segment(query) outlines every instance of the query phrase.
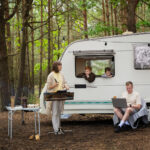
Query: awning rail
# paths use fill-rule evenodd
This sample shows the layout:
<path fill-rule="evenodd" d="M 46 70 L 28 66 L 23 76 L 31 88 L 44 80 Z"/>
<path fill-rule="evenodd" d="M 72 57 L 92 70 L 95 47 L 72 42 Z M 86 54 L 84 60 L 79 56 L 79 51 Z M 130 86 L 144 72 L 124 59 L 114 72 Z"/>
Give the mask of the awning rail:
<path fill-rule="evenodd" d="M 85 51 L 81 50 L 83 51 L 80 50 L 78 51 L 73 51 L 73 54 L 76 56 L 83 56 L 96 55 L 114 55 L 115 54 L 114 50 L 97 50 L 93 51 L 89 50 L 90 51 Z"/>

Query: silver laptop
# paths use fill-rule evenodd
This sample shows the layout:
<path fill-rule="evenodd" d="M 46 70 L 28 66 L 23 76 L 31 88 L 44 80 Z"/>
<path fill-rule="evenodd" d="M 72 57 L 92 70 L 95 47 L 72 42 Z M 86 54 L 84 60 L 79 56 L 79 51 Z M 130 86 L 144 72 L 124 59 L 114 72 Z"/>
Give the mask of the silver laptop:
<path fill-rule="evenodd" d="M 125 98 L 112 98 L 113 107 L 120 108 L 127 108 L 127 103 Z"/>

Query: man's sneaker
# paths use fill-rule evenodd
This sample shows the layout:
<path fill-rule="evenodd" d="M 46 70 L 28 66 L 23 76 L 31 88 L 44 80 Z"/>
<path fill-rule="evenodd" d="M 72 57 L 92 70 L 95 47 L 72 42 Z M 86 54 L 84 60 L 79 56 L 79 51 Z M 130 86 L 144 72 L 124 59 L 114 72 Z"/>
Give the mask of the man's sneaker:
<path fill-rule="evenodd" d="M 114 131 L 116 133 L 120 133 L 118 132 L 124 131 L 124 125 L 123 127 L 117 126 Z"/>
<path fill-rule="evenodd" d="M 61 128 L 60 127 L 58 132 L 61 134 L 64 134 L 64 130 Z"/>
<path fill-rule="evenodd" d="M 126 131 L 132 128 L 128 125 L 123 124 L 125 125 L 121 126 L 123 127 L 117 126 L 114 131 L 117 133 L 124 131 Z"/>
<path fill-rule="evenodd" d="M 126 125 L 125 123 L 124 127 L 125 131 L 131 130 L 132 129 L 130 125 Z"/>

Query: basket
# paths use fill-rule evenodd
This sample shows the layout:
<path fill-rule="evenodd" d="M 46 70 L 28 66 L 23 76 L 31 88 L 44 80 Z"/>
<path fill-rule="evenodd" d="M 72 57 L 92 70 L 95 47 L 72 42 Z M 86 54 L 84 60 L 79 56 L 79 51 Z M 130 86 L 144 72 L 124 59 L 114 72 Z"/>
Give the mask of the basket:
<path fill-rule="evenodd" d="M 63 92 L 60 91 L 56 92 L 50 92 L 52 93 L 48 92 L 44 93 L 44 97 L 45 101 L 60 101 L 69 100 L 73 100 L 74 98 L 74 93 L 72 92 Z"/>

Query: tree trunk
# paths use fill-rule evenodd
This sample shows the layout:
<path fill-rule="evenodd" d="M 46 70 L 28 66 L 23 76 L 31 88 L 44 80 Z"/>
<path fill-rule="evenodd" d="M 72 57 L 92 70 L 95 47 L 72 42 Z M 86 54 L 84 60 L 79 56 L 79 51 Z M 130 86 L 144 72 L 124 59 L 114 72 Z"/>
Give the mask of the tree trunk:
<path fill-rule="evenodd" d="M 13 69 L 14 71 L 13 66 L 13 56 L 10 55 L 8 58 L 8 65 L 9 71 L 10 85 L 10 93 L 11 95 L 15 95 L 14 80 L 14 73 Z M 11 33 L 10 24 L 8 21 L 6 24 L 7 39 L 7 44 L 8 54 L 13 54 L 11 40 L 12 42 Z M 9 5 L 8 0 L 6 0 L 6 6 L 7 10 L 6 8 L 7 12 L 6 10 L 5 13 L 6 18 L 9 17 Z"/>
<path fill-rule="evenodd" d="M 32 85 L 31 83 L 32 89 L 32 94 L 34 94 L 34 31 L 35 30 L 31 29 L 31 33 L 32 47 L 32 51 L 31 49 L 32 53 L 31 56 L 32 54 L 31 68 L 32 76 L 31 77 Z M 33 13 L 33 7 L 32 9 L 32 22 L 33 22 L 34 21 L 33 18 L 34 14 Z M 32 24 L 32 28 L 34 28 L 34 27 L 33 23 Z"/>
<path fill-rule="evenodd" d="M 114 35 L 114 21 L 113 12 L 113 8 L 112 3 L 110 3 L 111 7 L 111 21 L 112 31 L 112 35 Z"/>
<path fill-rule="evenodd" d="M 105 13 L 105 4 L 104 0 L 102 0 L 102 4 L 103 12 L 103 22 L 104 26 L 106 26 L 106 22 Z M 104 34 L 106 37 L 106 30 L 104 30 Z"/>
<path fill-rule="evenodd" d="M 87 25 L 87 11 L 86 4 L 86 0 L 83 0 L 83 13 L 84 27 L 84 33 L 85 39 L 88 39 L 88 35 L 87 30 L 88 32 Z"/>
<path fill-rule="evenodd" d="M 143 2 L 142 7 L 142 17 L 144 21 L 145 19 L 146 9 L 145 8 L 145 4 Z M 145 26 L 142 27 L 142 32 L 146 31 L 145 30 Z"/>
<path fill-rule="evenodd" d="M 6 1 L 0 0 L 1 5 L 0 8 L 0 105 L 1 103 L 0 109 L 1 111 L 5 109 L 5 106 L 9 104 L 10 100 L 9 81 L 9 76 L 8 63 L 7 50 L 5 36 L 5 25 L 6 23 L 4 17 L 4 2 Z"/>
<path fill-rule="evenodd" d="M 39 81 L 39 97 L 41 93 L 42 83 L 42 67 L 43 57 L 42 59 L 43 55 L 43 26 L 41 26 L 41 40 L 40 53 L 40 68 Z M 41 25 L 43 25 L 43 0 L 41 0 Z"/>
<path fill-rule="evenodd" d="M 69 5 L 69 0 L 67 0 L 67 35 L 68 45 L 70 42 L 70 18 Z"/>
<path fill-rule="evenodd" d="M 53 51 L 54 47 L 53 38 L 53 15 L 51 18 L 51 26 L 50 24 L 51 30 L 51 59 L 50 57 L 51 61 L 51 67 L 52 65 L 54 60 L 52 59 L 54 58 L 53 54 L 54 56 Z M 52 0 L 51 0 L 50 7 L 51 14 L 53 14 L 53 11 Z"/>
<path fill-rule="evenodd" d="M 123 17 L 123 25 L 124 25 L 123 29 L 124 33 L 127 29 L 127 14 L 126 3 L 123 10 L 124 19 Z"/>
<path fill-rule="evenodd" d="M 59 60 L 60 55 L 60 51 L 59 53 L 60 47 L 60 34 L 61 28 L 59 27 L 59 23 L 58 26 L 58 32 L 57 41 L 58 49 L 58 53 L 57 57 Z"/>
<path fill-rule="evenodd" d="M 20 33 L 21 29 L 20 29 L 19 25 L 17 27 L 17 37 L 19 38 L 18 41 L 18 42 L 20 46 L 17 46 L 18 51 L 19 50 L 21 45 L 21 37 Z M 20 17 L 18 9 L 16 13 L 17 21 L 19 23 L 20 21 Z"/>
<path fill-rule="evenodd" d="M 23 89 L 25 85 L 25 79 L 24 81 L 25 75 L 25 68 L 26 70 L 25 66 L 26 60 L 25 62 L 26 57 L 27 41 L 28 37 L 26 36 L 28 36 L 27 31 L 29 16 L 29 12 L 31 8 L 32 4 L 32 1 L 34 0 L 28 0 L 30 1 L 24 0 L 23 0 L 22 7 L 22 12 L 23 16 L 22 14 L 23 21 L 22 30 L 23 30 L 22 37 L 21 55 L 20 69 L 19 72 L 19 79 L 17 88 L 16 99 L 16 104 L 20 104 L 20 100 L 18 98 L 22 96 L 23 92 Z"/>
<path fill-rule="evenodd" d="M 25 84 L 27 89 L 25 90 L 27 91 L 25 96 L 28 96 L 31 92 L 31 83 L 32 85 L 31 81 L 30 70 L 30 59 L 29 46 L 27 42 L 26 54 L 27 58 L 26 66 L 26 70 L 25 70 L 26 72 L 26 76 L 25 80 L 26 78 L 25 82 L 26 80 Z M 27 29 L 27 41 L 29 41 L 29 37 L 28 39 L 29 36 L 28 31 L 28 27 Z"/>
<path fill-rule="evenodd" d="M 30 80 L 30 72 L 29 57 L 29 50 L 28 43 L 26 43 L 26 52 L 25 56 L 26 54 L 25 58 L 25 62 L 24 77 L 25 77 L 23 81 L 23 93 L 22 91 L 23 94 L 22 95 L 26 97 L 30 96 L 29 95 Z M 28 41 L 28 27 L 26 30 L 26 35 L 27 33 L 26 37 L 26 41 Z"/>
<path fill-rule="evenodd" d="M 109 7 L 108 0 L 104 0 L 106 1 L 106 12 L 107 24 L 108 31 L 107 32 L 109 36 L 110 34 L 109 28 L 110 26 L 109 11 Z"/>
<path fill-rule="evenodd" d="M 73 31 L 73 18 L 71 14 L 69 19 L 70 21 L 69 29 L 70 27 L 70 38 L 69 42 L 73 41 L 74 40 L 72 35 Z"/>
<path fill-rule="evenodd" d="M 51 48 L 51 44 L 52 46 L 51 41 L 51 0 L 48 0 L 48 65 L 47 74 L 49 74 L 51 70 L 51 50 L 52 52 Z"/>
<path fill-rule="evenodd" d="M 115 33 L 117 36 L 118 32 L 118 25 L 117 12 L 117 8 L 114 8 L 114 13 L 115 25 Z"/>
<path fill-rule="evenodd" d="M 123 0 L 122 2 L 121 0 L 120 7 L 120 17 L 122 32 L 124 32 L 126 31 L 127 20 L 126 22 L 127 18 L 126 13 L 127 15 L 126 8 L 126 2 Z"/>
<path fill-rule="evenodd" d="M 128 4 L 127 5 L 127 11 L 128 9 L 127 13 L 128 11 L 127 20 L 127 25 L 128 31 L 136 32 L 136 19 L 135 14 L 137 5 L 139 1 L 140 0 L 127 0 Z"/>
<path fill-rule="evenodd" d="M 18 43 L 16 47 L 16 51 L 19 52 L 21 52 L 21 30 L 22 30 L 20 26 L 18 25 L 17 28 L 17 30 L 16 35 L 18 39 L 17 42 Z M 14 59 L 14 66 L 16 70 L 18 66 L 19 63 L 20 65 L 21 59 L 19 54 L 18 56 L 17 54 L 16 59 Z M 20 14 L 19 15 L 19 11 L 18 9 L 16 13 L 17 23 L 19 24 L 21 22 L 21 18 L 22 18 Z M 14 74 L 15 78 L 19 79 L 19 70 L 18 70 L 14 72 Z M 16 84 L 16 88 L 18 85 L 18 81 Z"/>

